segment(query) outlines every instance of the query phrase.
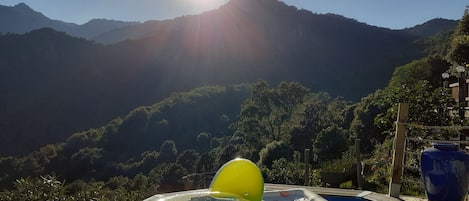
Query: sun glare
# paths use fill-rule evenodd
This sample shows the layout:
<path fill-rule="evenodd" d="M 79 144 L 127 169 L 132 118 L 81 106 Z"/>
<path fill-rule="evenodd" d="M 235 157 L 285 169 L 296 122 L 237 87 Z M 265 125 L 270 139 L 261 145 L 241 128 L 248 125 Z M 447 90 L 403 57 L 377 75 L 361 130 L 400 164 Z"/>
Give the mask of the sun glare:
<path fill-rule="evenodd" d="M 190 0 L 191 3 L 194 8 L 198 10 L 204 10 L 213 9 L 219 6 L 225 2 L 227 1 L 225 0 Z"/>

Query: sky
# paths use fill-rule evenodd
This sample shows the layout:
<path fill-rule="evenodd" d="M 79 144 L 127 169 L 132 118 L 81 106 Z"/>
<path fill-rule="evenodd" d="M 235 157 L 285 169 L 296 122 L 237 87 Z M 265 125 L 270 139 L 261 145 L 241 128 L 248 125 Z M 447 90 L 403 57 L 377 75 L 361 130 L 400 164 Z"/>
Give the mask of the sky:
<path fill-rule="evenodd" d="M 150 20 L 159 20 L 170 19 L 184 15 L 197 14 L 209 10 L 217 8 L 229 0 L 0 0 L 0 5 L 12 6 L 22 2 L 26 3 L 33 9 L 42 13 L 50 18 L 78 24 L 82 24 L 94 18 L 100 18 L 127 21 L 135 21 L 142 22 Z M 395 29 L 401 29 L 421 24 L 431 19 L 438 18 L 453 19 L 458 20 L 463 16 L 466 5 L 469 5 L 469 0 L 282 0 L 287 4 L 319 14 L 332 13 L 341 15 L 370 25 Z"/>

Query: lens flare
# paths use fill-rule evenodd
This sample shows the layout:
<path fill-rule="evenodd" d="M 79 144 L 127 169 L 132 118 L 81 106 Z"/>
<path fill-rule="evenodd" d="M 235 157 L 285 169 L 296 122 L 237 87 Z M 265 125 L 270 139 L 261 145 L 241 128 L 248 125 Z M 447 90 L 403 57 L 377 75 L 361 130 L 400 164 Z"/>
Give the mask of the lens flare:
<path fill-rule="evenodd" d="M 215 8 L 227 2 L 227 0 L 190 0 L 190 2 L 192 6 L 195 10 L 207 10 Z"/>

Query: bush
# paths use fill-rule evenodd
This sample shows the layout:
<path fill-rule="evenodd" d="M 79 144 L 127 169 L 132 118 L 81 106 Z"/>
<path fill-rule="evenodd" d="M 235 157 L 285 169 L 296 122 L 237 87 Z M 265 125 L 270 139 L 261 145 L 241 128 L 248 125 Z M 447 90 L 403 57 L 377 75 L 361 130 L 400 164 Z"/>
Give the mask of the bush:
<path fill-rule="evenodd" d="M 0 200 L 5 201 L 15 201 L 19 200 L 38 201 L 42 201 L 46 200 L 51 201 L 82 200 L 143 200 L 146 195 L 133 191 L 126 191 L 121 189 L 113 190 L 107 188 L 103 188 L 103 183 L 97 182 L 93 183 L 77 182 L 72 183 L 70 187 L 66 187 L 64 183 L 60 181 L 54 176 L 42 176 L 39 178 L 22 178 L 15 181 L 14 189 L 0 192 Z"/>

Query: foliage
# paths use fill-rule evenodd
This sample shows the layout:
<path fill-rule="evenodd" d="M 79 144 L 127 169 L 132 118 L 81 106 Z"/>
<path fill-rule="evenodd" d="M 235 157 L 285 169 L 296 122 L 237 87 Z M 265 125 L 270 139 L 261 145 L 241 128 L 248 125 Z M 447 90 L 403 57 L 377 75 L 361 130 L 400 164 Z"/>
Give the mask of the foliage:
<path fill-rule="evenodd" d="M 409 112 L 410 122 L 416 122 L 427 125 L 452 125 L 458 122 L 450 114 L 447 108 L 453 105 L 454 101 L 447 93 L 444 89 L 440 88 L 442 81 L 440 77 L 442 72 L 446 71 L 450 64 L 445 60 L 437 56 L 433 56 L 418 60 L 397 68 L 392 79 L 387 87 L 363 98 L 361 102 L 356 104 L 354 111 L 354 118 L 351 124 L 351 135 L 356 137 L 362 139 L 362 151 L 371 152 L 375 146 L 382 143 L 388 136 L 392 135 L 397 112 L 398 103 L 410 103 L 410 108 Z"/>
<path fill-rule="evenodd" d="M 362 140 L 361 153 L 374 153 L 367 161 L 373 169 L 366 175 L 369 183 L 383 189 L 389 178 L 389 158 L 398 102 L 411 102 L 410 117 L 412 122 L 430 125 L 453 125 L 457 123 L 449 114 L 446 106 L 453 104 L 441 86 L 440 74 L 446 71 L 450 63 L 467 63 L 468 17 L 464 16 L 451 39 L 451 50 L 446 49 L 448 42 L 445 35 L 429 39 L 431 43 L 442 45 L 429 50 L 439 54 L 449 52 L 449 61 L 439 56 L 429 56 L 393 69 L 395 65 L 418 58 L 423 51 L 422 44 L 413 42 L 419 37 L 402 32 L 367 26 L 335 15 L 318 15 L 275 4 L 276 12 L 270 12 L 263 6 L 267 1 L 232 1 L 224 9 L 233 9 L 230 18 L 223 16 L 214 19 L 220 23 L 211 23 L 209 27 L 219 24 L 226 24 L 215 39 L 227 42 L 223 50 L 202 40 L 200 45 L 207 45 L 204 51 L 180 48 L 179 34 L 169 34 L 165 43 L 153 37 L 106 46 L 73 38 L 50 29 L 37 30 L 23 35 L 13 34 L 0 35 L 0 77 L 0 88 L 5 92 L 0 105 L 8 105 L 1 113 L 3 139 L 0 145 L 2 154 L 24 148 L 24 155 L 0 157 L 0 200 L 62 200 L 66 197 L 81 200 L 140 200 L 153 194 L 185 189 L 184 179 L 188 175 L 210 175 L 227 161 L 235 157 L 242 157 L 260 162 L 266 183 L 304 184 L 303 177 L 305 164 L 301 162 L 303 149 L 311 149 L 315 166 L 313 184 L 320 184 L 321 173 L 345 171 L 353 167 L 348 146 L 351 139 L 358 138 Z M 247 38 L 231 38 L 247 16 L 251 24 L 261 28 L 268 24 L 269 33 L 262 39 L 241 34 Z M 271 88 L 266 80 L 248 84 L 224 86 L 208 86 L 204 85 L 250 82 L 263 76 L 277 85 Z M 260 12 L 239 12 L 243 2 Z M 309 26 L 314 18 L 324 20 L 318 28 Z M 322 90 L 347 96 L 335 98 L 324 92 L 311 93 Z M 355 100 L 378 88 L 382 88 L 354 103 L 345 100 Z M 188 92 L 175 92 L 195 86 L 204 86 Z M 311 40 L 310 35 L 320 36 L 321 40 Z M 280 80 L 298 80 L 298 82 L 280 82 Z M 350 33 L 338 38 L 337 33 Z M 161 101 L 149 106 L 155 99 Z M 59 141 L 65 143 L 47 144 Z M 386 88 L 387 78 L 391 78 Z M 228 41 L 241 41 L 235 44 Z"/>
<path fill-rule="evenodd" d="M 201 133 L 197 136 L 196 141 L 196 150 L 201 153 L 202 153 L 206 152 L 210 150 L 210 138 L 208 133 Z"/>
<path fill-rule="evenodd" d="M 376 120 L 375 119 L 381 115 L 386 112 L 387 108 L 389 108 L 390 104 L 381 100 L 382 95 L 384 91 L 376 91 L 376 92 L 365 97 L 359 103 L 355 104 L 355 107 L 353 111 L 354 117 L 351 122 L 349 131 L 350 131 L 351 136 L 361 140 L 361 152 L 368 153 L 373 150 L 374 144 L 378 144 L 378 143 L 386 138 L 387 133 L 384 133 L 388 127 L 381 128 L 375 124 Z"/>
<path fill-rule="evenodd" d="M 265 182 L 272 183 L 289 184 L 304 185 L 304 168 L 305 164 L 300 161 L 300 153 L 295 152 L 293 156 L 289 159 L 285 158 L 279 158 L 273 161 L 271 168 L 263 168 L 262 170 L 264 174 L 264 178 Z"/>
<path fill-rule="evenodd" d="M 221 164 L 220 165 L 224 164 L 229 161 L 240 156 L 238 156 L 238 151 L 236 146 L 234 145 L 228 144 L 228 145 L 223 147 L 219 153 L 218 156 L 217 164 Z"/>
<path fill-rule="evenodd" d="M 297 112 L 299 117 L 293 125 L 288 138 L 293 149 L 301 152 L 305 149 L 311 149 L 319 134 L 322 130 L 334 125 L 339 127 L 348 126 L 349 122 L 345 122 L 347 110 L 350 103 L 338 98 L 333 99 L 328 94 L 322 93 L 316 93 L 318 94 L 310 95 L 301 108 Z"/>
<path fill-rule="evenodd" d="M 260 167 L 266 166 L 264 167 L 270 168 L 272 165 L 274 160 L 278 159 L 279 158 L 288 158 L 292 156 L 292 150 L 290 146 L 286 143 L 282 141 L 274 141 L 268 144 L 267 144 L 265 148 L 261 149 L 259 153 L 260 157 L 260 159 L 258 163 Z"/>
<path fill-rule="evenodd" d="M 469 55 L 469 15 L 465 14 L 460 21 L 452 37 L 451 42 L 451 48 L 448 56 L 451 61 L 455 63 L 453 64 L 460 65 L 464 65 L 469 63 L 469 59 L 467 55 Z"/>
<path fill-rule="evenodd" d="M 251 97 L 246 100 L 242 105 L 239 120 L 232 125 L 237 132 L 236 135 L 242 138 L 246 149 L 253 152 L 262 148 L 271 140 L 282 140 L 289 131 L 289 121 L 294 114 L 293 113 L 296 109 L 304 100 L 308 92 L 308 89 L 298 83 L 294 82 L 289 83 L 283 82 L 278 85 L 277 89 L 269 88 L 265 81 L 259 81 L 253 84 Z M 258 158 L 257 154 L 251 153 L 250 158 L 254 160 Z"/>
<path fill-rule="evenodd" d="M 349 152 L 344 152 L 340 158 L 327 161 L 320 164 L 321 169 L 319 170 L 323 173 L 332 173 L 347 172 L 351 171 L 354 167 L 356 163 L 356 161 L 351 155 Z"/>
<path fill-rule="evenodd" d="M 194 150 L 192 149 L 188 149 L 190 150 L 184 150 L 177 158 L 176 163 L 179 164 L 184 168 L 189 171 L 192 172 L 195 170 L 194 164 L 195 162 L 196 164 L 200 157 L 200 154 Z"/>
<path fill-rule="evenodd" d="M 201 173 L 215 172 L 218 165 L 216 162 L 216 157 L 214 153 L 212 152 L 207 152 L 202 154 L 201 154 L 200 158 L 197 163 L 195 167 L 196 167 L 196 172 Z"/>
<path fill-rule="evenodd" d="M 351 123 L 350 130 L 351 134 L 362 140 L 361 152 L 375 152 L 368 162 L 370 164 L 371 174 L 366 176 L 366 180 L 370 187 L 380 192 L 386 192 L 389 181 L 392 143 L 398 103 L 410 103 L 409 116 L 409 122 L 412 122 L 424 125 L 440 126 L 451 126 L 460 123 L 456 118 L 449 113 L 448 106 L 454 106 L 454 101 L 445 89 L 440 87 L 443 81 L 440 77 L 441 73 L 447 71 L 451 63 L 446 60 L 438 56 L 429 56 L 397 68 L 396 69 L 389 84 L 385 89 L 377 91 L 362 99 L 361 102 L 356 104 L 354 108 L 354 118 Z M 415 134 L 411 132 L 407 135 L 412 136 Z"/>
<path fill-rule="evenodd" d="M 374 188 L 379 192 L 385 193 L 388 189 L 389 179 L 390 179 L 392 152 L 393 141 L 389 139 L 378 145 L 377 145 L 372 157 L 364 162 L 369 165 L 366 165 L 364 171 L 366 180 L 370 183 L 375 186 Z"/>
<path fill-rule="evenodd" d="M 313 144 L 313 153 L 314 157 L 317 162 L 322 162 L 328 160 L 336 159 L 341 157 L 343 153 L 349 149 L 349 145 L 348 141 L 347 136 L 344 129 L 340 128 L 335 125 L 324 129 L 319 133 L 319 134 Z"/>
<path fill-rule="evenodd" d="M 171 163 L 176 161 L 177 153 L 179 151 L 177 151 L 175 142 L 171 140 L 166 140 L 162 145 L 159 153 L 160 153 L 158 160 L 159 163 Z"/>
<path fill-rule="evenodd" d="M 158 192 L 163 193 L 168 192 L 179 191 L 184 190 L 184 184 L 182 178 L 188 173 L 182 166 L 178 164 L 171 163 L 166 165 L 164 165 L 162 170 L 160 169 L 161 173 L 160 174 L 160 179 L 158 183 L 160 184 L 158 188 Z"/>
<path fill-rule="evenodd" d="M 350 139 L 362 138 L 362 152 L 375 153 L 369 161 L 374 169 L 367 177 L 367 181 L 379 189 L 388 176 L 387 160 L 381 161 L 381 155 L 389 152 L 397 101 L 411 102 L 411 121 L 435 125 L 452 125 L 454 120 L 444 112 L 443 103 L 450 103 L 437 82 L 436 74 L 445 71 L 447 62 L 439 57 L 428 57 L 397 68 L 388 87 L 369 95 L 353 105 L 341 98 L 332 98 L 326 93 L 311 93 L 308 88 L 296 82 L 281 82 L 273 89 L 264 81 L 259 81 L 249 86 L 245 85 L 226 87 L 202 87 L 186 93 L 177 93 L 154 105 L 137 108 L 122 118 L 116 118 L 104 126 L 77 133 L 68 138 L 65 143 L 45 146 L 29 155 L 21 157 L 5 157 L 0 160 L 1 171 L 0 180 L 5 189 L 4 194 L 15 190 L 7 183 L 22 177 L 45 175 L 54 173 L 72 183 L 63 187 L 63 193 L 68 195 L 85 193 L 96 187 L 103 191 L 103 196 L 109 191 L 117 191 L 129 196 L 147 196 L 157 192 L 167 192 L 185 189 L 186 175 L 207 175 L 213 173 L 224 163 L 238 156 L 260 162 L 266 182 L 293 184 L 304 184 L 303 178 L 305 164 L 301 162 L 303 149 L 312 149 L 313 163 L 322 165 L 312 173 L 316 178 L 309 182 L 319 184 L 323 173 L 350 170 L 355 165 L 349 153 Z"/>
<path fill-rule="evenodd" d="M 423 80 L 427 81 L 435 88 L 442 86 L 442 81 L 441 74 L 446 71 L 451 64 L 446 60 L 440 56 L 430 56 L 417 60 L 411 62 L 402 66 L 396 68 L 390 81 L 387 88 L 395 88 L 401 86 L 412 86 Z"/>
<path fill-rule="evenodd" d="M 427 47 L 426 51 L 425 51 L 427 55 L 438 55 L 444 57 L 445 57 L 449 54 L 451 43 L 451 39 L 450 41 L 451 36 L 453 33 L 454 29 L 449 30 L 451 31 L 439 33 L 431 37 L 425 39 L 424 42 L 425 43 Z"/>
<path fill-rule="evenodd" d="M 15 184 L 15 189 L 8 191 L 0 192 L 0 200 L 8 201 L 24 200 L 33 201 L 54 200 L 58 201 L 73 200 L 132 200 L 145 199 L 144 195 L 136 191 L 126 191 L 122 189 L 108 189 L 98 184 L 83 184 L 85 187 L 77 191 L 70 193 L 63 182 L 59 181 L 55 176 L 44 176 L 39 178 L 34 178 L 18 179 Z"/>

